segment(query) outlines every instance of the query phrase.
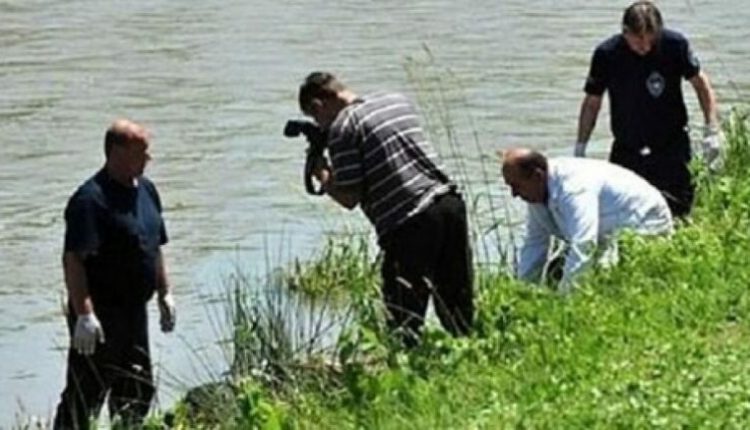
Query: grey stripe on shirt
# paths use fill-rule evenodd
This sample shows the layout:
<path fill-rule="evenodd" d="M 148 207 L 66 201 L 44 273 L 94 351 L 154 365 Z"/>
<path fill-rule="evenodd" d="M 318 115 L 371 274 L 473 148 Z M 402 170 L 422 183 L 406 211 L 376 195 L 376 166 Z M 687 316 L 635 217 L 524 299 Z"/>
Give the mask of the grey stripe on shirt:
<path fill-rule="evenodd" d="M 367 216 L 375 226 L 380 237 L 429 206 L 433 198 L 448 191 L 451 187 L 440 182 L 432 171 L 425 166 L 439 166 L 436 153 L 424 135 L 415 109 L 405 96 L 394 93 L 382 93 L 367 96 L 348 106 L 338 114 L 329 131 L 329 152 L 333 169 L 334 183 L 342 186 L 360 184 L 364 187 L 361 206 Z"/>

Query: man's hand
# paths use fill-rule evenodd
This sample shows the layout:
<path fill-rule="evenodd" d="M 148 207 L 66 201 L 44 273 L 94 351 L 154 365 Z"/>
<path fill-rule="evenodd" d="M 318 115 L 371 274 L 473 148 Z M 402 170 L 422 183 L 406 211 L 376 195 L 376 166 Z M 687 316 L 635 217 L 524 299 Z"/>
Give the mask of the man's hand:
<path fill-rule="evenodd" d="M 167 333 L 173 331 L 176 324 L 176 308 L 174 298 L 170 292 L 158 296 L 158 304 L 160 315 L 160 324 L 162 332 Z"/>
<path fill-rule="evenodd" d="M 315 161 L 313 165 L 313 175 L 318 181 L 322 185 L 326 185 L 330 181 L 331 175 L 331 169 L 326 158 L 324 157 L 318 157 Z"/>
<path fill-rule="evenodd" d="M 704 137 L 702 143 L 703 161 L 710 168 L 715 168 L 718 161 L 723 140 L 723 136 L 718 127 L 712 126 L 706 126 L 704 130 Z"/>
<path fill-rule="evenodd" d="M 80 354 L 88 356 L 94 354 L 97 343 L 105 343 L 104 333 L 101 325 L 95 314 L 93 313 L 83 314 L 78 316 L 72 341 L 73 347 Z"/>
<path fill-rule="evenodd" d="M 351 185 L 353 186 L 340 187 L 335 184 L 332 170 L 326 157 L 320 157 L 314 162 L 313 175 L 321 185 L 324 192 L 336 202 L 345 208 L 350 210 L 356 207 L 362 199 L 362 191 L 361 184 Z"/>
<path fill-rule="evenodd" d="M 578 142 L 575 144 L 574 151 L 574 156 L 577 157 L 586 157 L 585 152 L 587 144 L 584 142 Z"/>

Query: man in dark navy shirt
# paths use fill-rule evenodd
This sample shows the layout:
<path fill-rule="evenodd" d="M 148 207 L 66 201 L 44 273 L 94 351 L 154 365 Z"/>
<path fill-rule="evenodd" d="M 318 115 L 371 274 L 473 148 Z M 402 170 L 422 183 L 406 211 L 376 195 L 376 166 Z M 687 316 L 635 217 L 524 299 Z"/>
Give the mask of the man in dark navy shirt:
<path fill-rule="evenodd" d="M 718 158 L 720 139 L 716 100 L 708 77 L 703 71 L 686 38 L 679 33 L 663 28 L 661 14 L 654 4 L 648 1 L 638 1 L 627 8 L 623 14 L 622 32 L 601 43 L 594 52 L 585 88 L 586 95 L 581 107 L 575 156 L 584 156 L 587 142 L 595 125 L 605 90 L 610 94 L 611 125 L 614 141 L 609 160 L 634 171 L 649 181 L 665 195 L 674 216 L 686 216 L 692 207 L 694 189 L 688 167 L 691 156 L 690 142 L 687 130 L 688 117 L 681 86 L 682 79 L 688 80 L 696 92 L 705 120 L 703 151 L 704 160 L 710 165 Z"/>
<path fill-rule="evenodd" d="M 55 429 L 87 429 L 91 419 L 97 416 L 108 393 L 110 414 L 128 427 L 139 425 L 148 412 L 154 391 L 149 350 L 146 303 L 157 291 L 161 320 L 161 329 L 166 332 L 173 330 L 175 323 L 175 308 L 160 247 L 167 242 L 160 199 L 155 186 L 143 174 L 146 163 L 150 160 L 148 133 L 143 127 L 131 121 L 122 119 L 114 122 L 105 135 L 105 166 L 77 190 L 70 199 L 65 211 L 66 226 L 63 265 L 68 298 L 68 322 L 71 338 L 68 360 L 67 382 L 58 407 L 54 425 Z"/>

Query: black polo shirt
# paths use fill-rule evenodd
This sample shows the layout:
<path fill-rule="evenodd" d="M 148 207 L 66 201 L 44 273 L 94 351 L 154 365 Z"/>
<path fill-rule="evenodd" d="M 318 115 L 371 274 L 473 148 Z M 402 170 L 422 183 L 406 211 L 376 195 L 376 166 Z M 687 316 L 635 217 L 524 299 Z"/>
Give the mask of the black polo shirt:
<path fill-rule="evenodd" d="M 641 57 L 629 48 L 623 35 L 618 34 L 601 43 L 595 50 L 585 88 L 587 94 L 602 95 L 606 89 L 609 93 L 611 116 L 611 129 L 615 139 L 615 149 L 638 151 L 647 146 L 654 152 L 675 152 L 675 145 L 679 145 L 679 152 L 689 154 L 689 142 L 686 131 L 688 118 L 681 87 L 682 79 L 692 79 L 700 70 L 700 66 L 685 37 L 679 33 L 665 29 L 649 54 Z"/>
<path fill-rule="evenodd" d="M 66 228 L 64 250 L 88 255 L 84 261 L 89 292 L 95 305 L 114 306 L 143 304 L 151 297 L 156 287 L 156 266 L 160 245 L 167 243 L 167 234 L 161 214 L 162 208 L 158 193 L 153 183 L 145 177 L 138 178 L 138 186 L 128 187 L 114 181 L 103 168 L 80 187 L 69 200 L 65 212 Z"/>

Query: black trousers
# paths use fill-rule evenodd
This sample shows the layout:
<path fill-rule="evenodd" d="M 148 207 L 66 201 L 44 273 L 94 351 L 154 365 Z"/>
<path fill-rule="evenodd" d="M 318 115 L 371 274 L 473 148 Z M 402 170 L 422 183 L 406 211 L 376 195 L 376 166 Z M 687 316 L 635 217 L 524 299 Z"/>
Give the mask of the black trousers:
<path fill-rule="evenodd" d="M 140 425 L 147 414 L 154 394 L 152 371 L 149 349 L 147 310 L 145 304 L 128 307 L 111 308 L 100 306 L 94 309 L 102 325 L 105 338 L 105 344 L 98 344 L 94 354 L 90 356 L 81 355 L 71 347 L 68 353 L 68 365 L 65 388 L 61 395 L 54 423 L 54 429 L 88 429 L 90 419 L 98 416 L 106 396 L 110 394 L 108 404 L 110 416 L 118 416 L 122 423 L 129 427 Z M 72 338 L 76 322 L 75 312 L 69 308 L 68 327 Z"/>
<path fill-rule="evenodd" d="M 694 200 L 695 187 L 689 170 L 690 154 L 690 143 L 687 133 L 676 138 L 663 148 L 651 149 L 651 153 L 647 155 L 642 155 L 639 150 L 615 142 L 610 155 L 610 162 L 620 165 L 635 172 L 648 181 L 664 195 L 673 217 L 684 217 L 690 213 Z"/>
<path fill-rule="evenodd" d="M 381 240 L 384 257 L 382 272 L 383 283 L 382 292 L 388 314 L 388 324 L 391 329 L 402 329 L 403 341 L 408 346 L 416 345 L 423 324 L 430 296 L 440 321 L 444 328 L 454 335 L 466 335 L 472 326 L 474 313 L 473 298 L 473 276 L 472 255 L 469 239 L 465 204 L 459 195 L 452 193 L 441 196 L 427 209 L 400 226 Z"/>

